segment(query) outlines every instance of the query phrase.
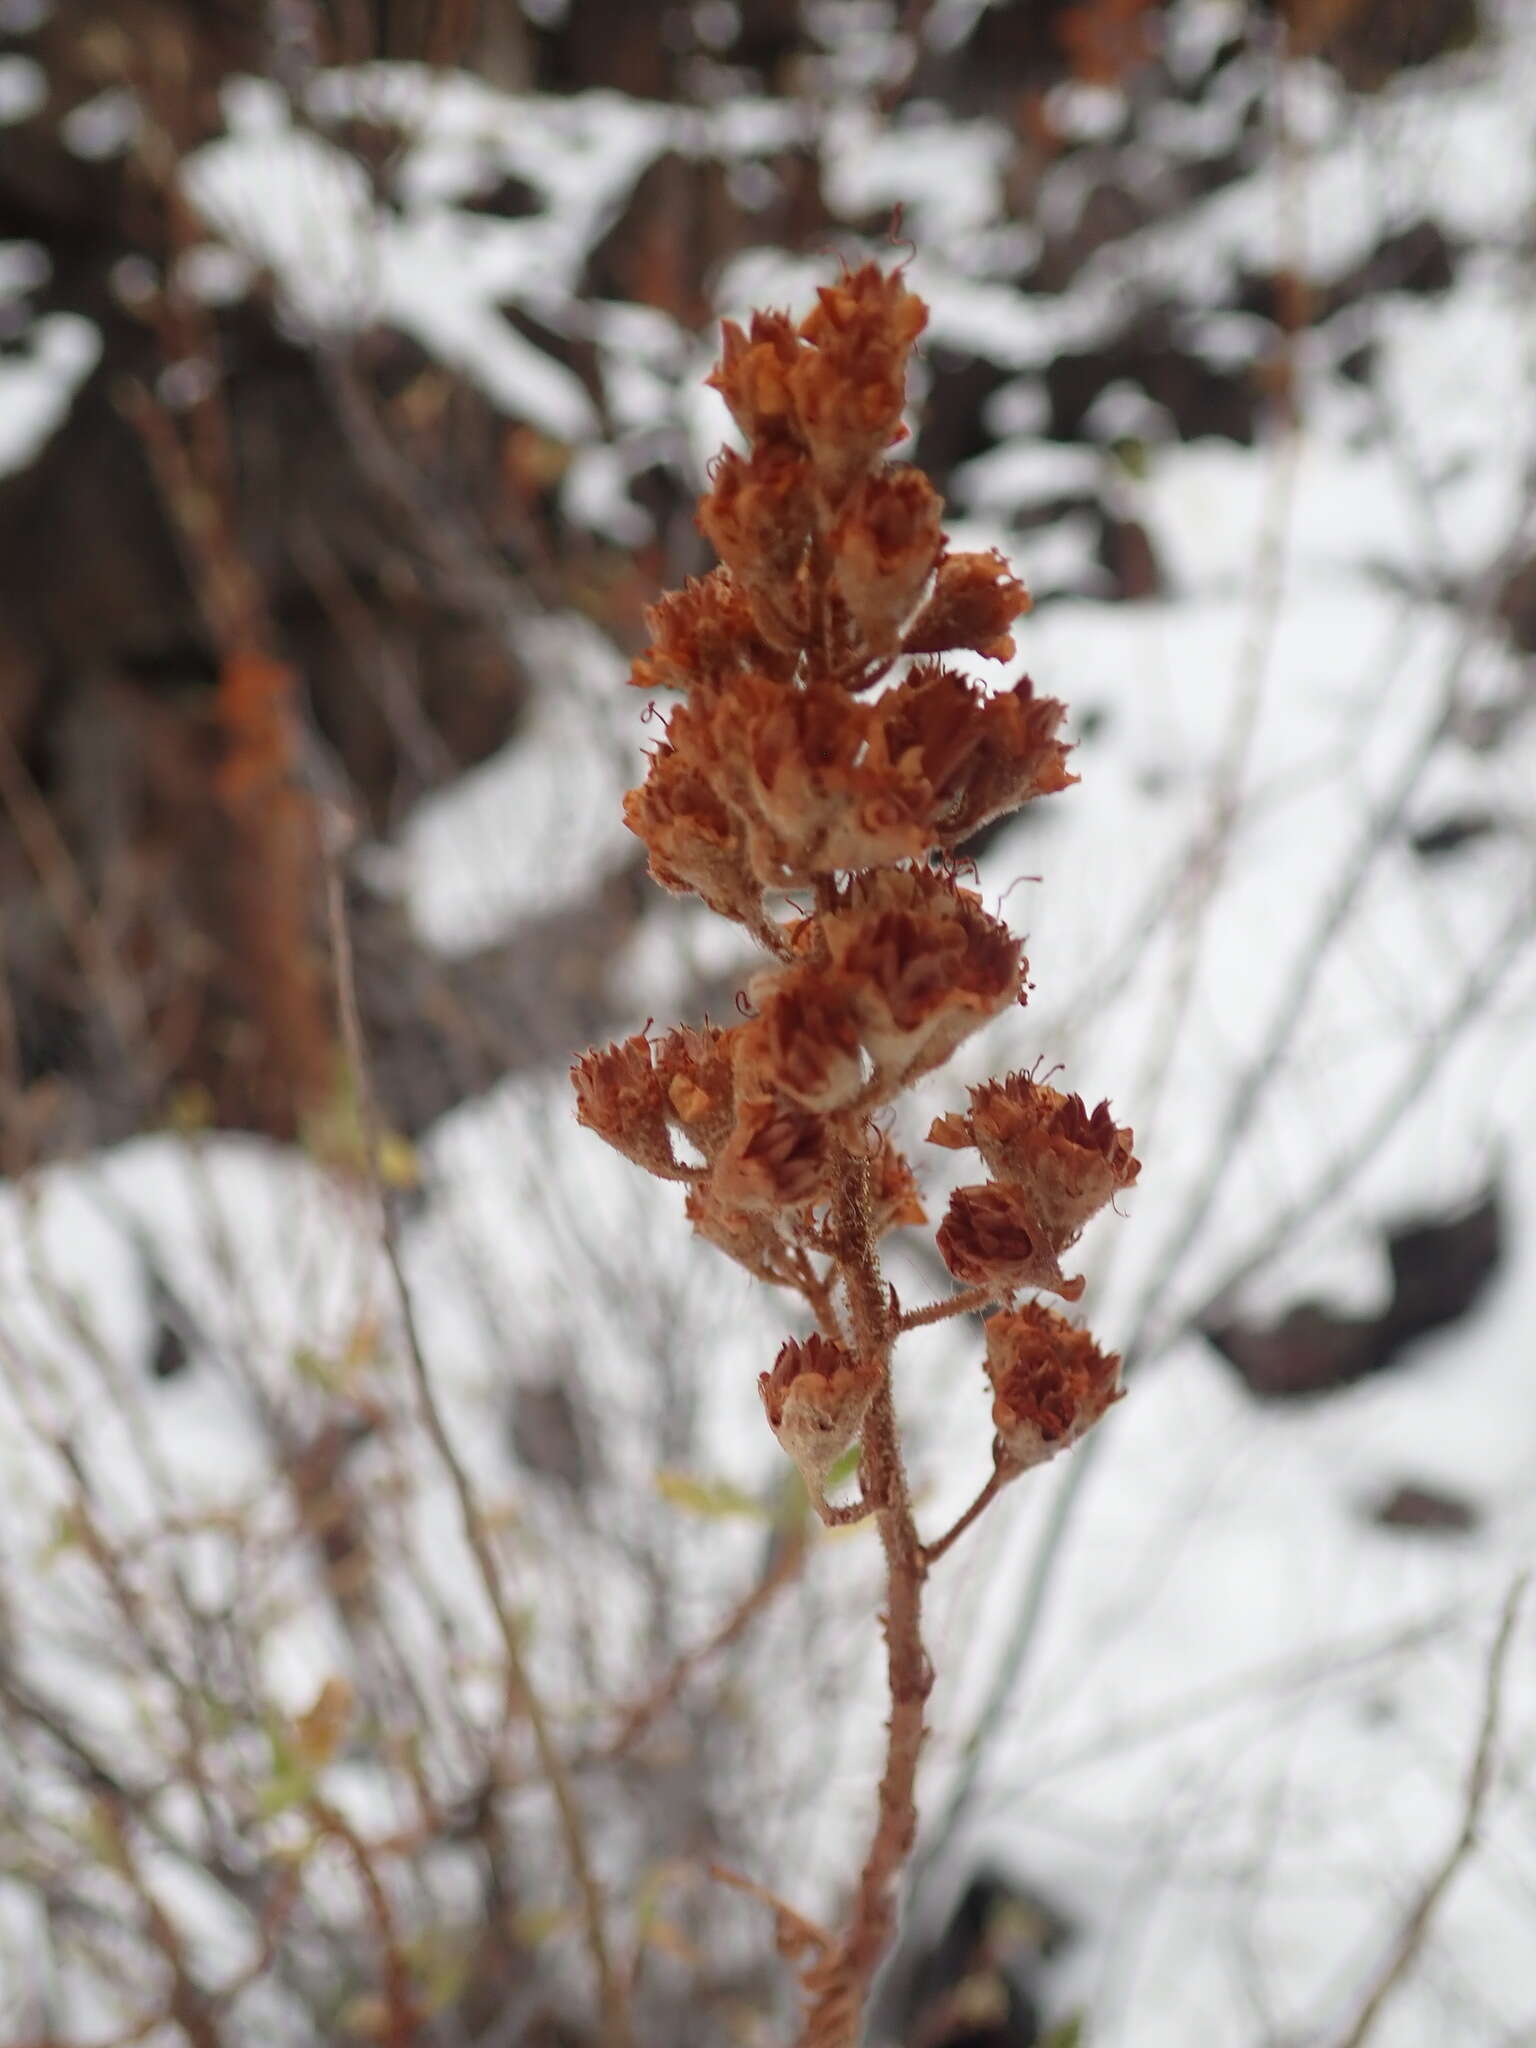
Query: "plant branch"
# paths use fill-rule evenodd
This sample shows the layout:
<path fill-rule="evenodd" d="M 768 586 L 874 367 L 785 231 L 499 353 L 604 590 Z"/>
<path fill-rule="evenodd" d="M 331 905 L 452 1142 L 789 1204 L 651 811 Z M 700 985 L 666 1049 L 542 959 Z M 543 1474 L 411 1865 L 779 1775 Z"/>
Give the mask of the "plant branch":
<path fill-rule="evenodd" d="M 903 1333 L 918 1328 L 931 1326 L 961 1315 L 981 1311 L 995 1304 L 1000 1297 L 995 1286 L 983 1284 L 970 1287 L 946 1299 L 928 1304 L 921 1308 L 901 1313 L 895 1322 L 896 1332 Z"/>
<path fill-rule="evenodd" d="M 884 1626 L 891 1708 L 876 1822 L 847 1927 L 834 1950 L 806 1974 L 812 2001 L 800 2039 L 801 2048 L 856 2048 L 867 1990 L 894 1931 L 897 1886 L 916 1833 L 915 1784 L 933 1675 L 921 1636 L 921 1601 L 926 1562 L 914 1522 L 891 1389 L 890 1354 L 894 1331 L 889 1300 L 881 1275 L 870 1209 L 868 1160 L 851 1152 L 845 1160 L 834 1204 L 833 1225 L 855 1341 L 861 1356 L 879 1361 L 880 1379 L 865 1422 L 860 1470 L 863 1498 L 874 1507 L 886 1563 L 887 1587 Z"/>
<path fill-rule="evenodd" d="M 944 1535 L 924 1547 L 925 1565 L 931 1567 L 975 1521 L 991 1502 L 1011 1480 L 1017 1477 L 1021 1468 L 1008 1456 L 1000 1439 L 994 1439 L 994 1469 L 976 1497 Z"/>
<path fill-rule="evenodd" d="M 704 1663 L 739 1640 L 759 1614 L 770 1604 L 779 1591 L 799 1576 L 808 1553 L 807 1533 L 803 1521 L 779 1547 L 770 1567 L 732 1609 L 722 1622 L 701 1642 L 679 1656 L 658 1682 L 625 1715 L 616 1733 L 599 1753 L 604 1760 L 614 1759 L 628 1750 L 642 1733 L 674 1702 L 691 1676 Z"/>
<path fill-rule="evenodd" d="M 1394 1946 L 1348 2032 L 1342 2038 L 1339 2048 L 1363 2048 L 1384 2007 L 1420 1951 L 1439 1904 L 1474 1847 L 1491 1783 L 1507 1662 L 1519 1609 L 1530 1575 L 1524 1569 L 1515 1576 L 1505 1597 L 1486 1667 L 1479 1731 L 1467 1778 L 1459 1827 L 1440 1864 L 1426 1883 L 1400 1929 Z"/>
<path fill-rule="evenodd" d="M 554 1802 L 565 1849 L 582 1903 L 586 1934 L 608 2048 L 631 2048 L 634 2038 L 624 1991 L 608 1943 L 604 1902 L 588 1850 L 583 1823 L 567 1767 L 554 1739 L 548 1715 L 530 1677 L 515 1622 L 505 1601 L 495 1558 L 464 1467 L 453 1446 L 431 1382 L 395 1221 L 378 1172 L 379 1128 L 362 1026 L 339 865 L 334 846 L 328 846 L 326 867 L 329 922 L 344 1045 L 354 1076 L 367 1164 L 380 1217 L 381 1240 L 397 1297 L 414 1387 L 423 1420 L 456 1496 L 463 1532 L 501 1638 L 509 1681 L 527 1719 L 539 1764 Z"/>

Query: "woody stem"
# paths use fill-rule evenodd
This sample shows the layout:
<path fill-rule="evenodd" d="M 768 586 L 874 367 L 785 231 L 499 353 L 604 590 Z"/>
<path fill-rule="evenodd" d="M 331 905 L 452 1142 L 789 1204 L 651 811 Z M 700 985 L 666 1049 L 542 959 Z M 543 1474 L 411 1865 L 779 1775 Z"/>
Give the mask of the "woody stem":
<path fill-rule="evenodd" d="M 895 1930 L 897 1885 L 916 1832 L 915 1786 L 932 1672 L 921 1638 L 921 1596 L 926 1564 L 913 1517 L 890 1383 L 894 1321 L 880 1269 L 870 1204 L 870 1163 L 866 1155 L 849 1152 L 833 1206 L 833 1228 L 856 1349 L 879 1367 L 879 1382 L 864 1425 L 861 1470 L 862 1496 L 874 1511 L 886 1562 L 887 1582 L 884 1624 L 891 1707 L 876 1821 L 847 1926 L 833 1954 L 816 1968 L 800 2048 L 857 2048 L 861 2014 L 872 1978 Z"/>

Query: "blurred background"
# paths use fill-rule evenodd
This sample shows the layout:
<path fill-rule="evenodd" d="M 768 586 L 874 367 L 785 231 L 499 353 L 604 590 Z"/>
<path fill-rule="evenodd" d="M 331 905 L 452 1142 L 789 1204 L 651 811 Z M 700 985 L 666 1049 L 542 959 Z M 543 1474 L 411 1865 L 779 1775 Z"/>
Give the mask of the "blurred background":
<path fill-rule="evenodd" d="M 1042 1061 L 1136 1127 L 1142 1184 L 1083 1248 L 1094 1330 L 1125 1354 L 1130 1396 L 1070 1462 L 1011 1491 L 934 1574 L 934 1724 L 911 1897 L 873 2036 L 889 2048 L 1528 2047 L 1536 2040 L 1536 1623 L 1521 1604 L 1536 1498 L 1536 14 L 1504 0 L 0 0 L 0 2043 L 593 2045 L 585 1924 L 557 1811 L 575 1807 L 642 2040 L 678 2048 L 787 2039 L 790 1991 L 763 1905 L 709 1877 L 718 1864 L 832 1915 L 861 1857 L 881 1739 L 877 1550 L 866 1532 L 812 1537 L 756 1401 L 787 1312 L 687 1234 L 679 1202 L 574 1127 L 565 1068 L 591 1042 L 728 1009 L 751 964 L 733 932 L 650 884 L 618 813 L 653 731 L 624 678 L 658 592 L 711 565 L 692 510 L 727 417 L 705 385 L 723 315 L 808 306 L 842 261 L 902 262 L 932 309 L 910 392 L 915 455 L 944 494 L 956 547 L 1003 547 L 1036 596 L 1014 667 L 1069 704 L 1080 786 L 967 846 L 984 897 L 1028 937 L 1033 995 L 924 1087 L 908 1137 L 983 1074 Z M 914 1338 L 899 1387 L 921 1520 L 940 1529 L 986 1472 L 991 1425 L 974 1326 Z M 925 1232 L 892 1268 L 907 1302 L 947 1285 Z M 918 1160 L 937 1217 L 946 1168 Z"/>

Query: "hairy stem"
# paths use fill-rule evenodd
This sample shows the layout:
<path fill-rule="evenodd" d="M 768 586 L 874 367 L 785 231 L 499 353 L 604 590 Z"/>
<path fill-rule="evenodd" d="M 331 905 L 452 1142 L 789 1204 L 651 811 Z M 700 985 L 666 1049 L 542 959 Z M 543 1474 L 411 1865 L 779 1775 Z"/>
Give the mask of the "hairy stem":
<path fill-rule="evenodd" d="M 911 1506 L 890 1381 L 894 1318 L 881 1275 L 869 1208 L 869 1164 L 864 1156 L 848 1158 L 833 1209 L 840 1267 L 857 1349 L 880 1364 L 882 1376 L 865 1422 L 861 1463 L 862 1497 L 874 1510 L 888 1572 L 884 1624 L 891 1707 L 876 1821 L 847 1926 L 835 1949 L 807 1975 L 811 2001 L 799 2048 L 856 2048 L 867 1991 L 895 1930 L 898 1883 L 916 1832 L 915 1786 L 933 1674 L 921 1637 L 921 1598 L 926 1565 Z"/>
<path fill-rule="evenodd" d="M 901 1314 L 897 1319 L 896 1328 L 899 1333 L 936 1324 L 964 1314 L 978 1312 L 994 1305 L 999 1299 L 998 1288 L 990 1283 L 970 1287 L 947 1298 Z"/>

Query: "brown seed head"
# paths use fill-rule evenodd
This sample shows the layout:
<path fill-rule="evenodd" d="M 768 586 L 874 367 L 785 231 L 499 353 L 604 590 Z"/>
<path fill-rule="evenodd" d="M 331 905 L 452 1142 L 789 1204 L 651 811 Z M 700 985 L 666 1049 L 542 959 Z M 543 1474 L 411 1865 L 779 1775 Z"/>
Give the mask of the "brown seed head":
<path fill-rule="evenodd" d="M 1030 609 L 1031 599 L 1000 553 L 951 553 L 939 564 L 934 590 L 902 641 L 904 651 L 915 656 L 966 648 L 990 659 L 1008 660 L 1016 650 L 1009 630 L 1016 619 Z"/>
<path fill-rule="evenodd" d="M 1116 1125 L 1107 1100 L 1089 1113 L 1080 1096 L 1064 1094 L 1017 1072 L 970 1090 L 971 1112 L 937 1119 L 928 1136 L 932 1143 L 956 1149 L 974 1145 L 998 1180 L 1018 1187 L 1053 1250 L 1066 1250 L 1096 1213 L 1139 1176 L 1139 1161 L 1133 1156 L 1133 1131 Z"/>
<path fill-rule="evenodd" d="M 1039 1464 L 1079 1440 L 1120 1396 L 1119 1357 L 1101 1352 L 1089 1333 L 1036 1302 L 1015 1311 L 998 1313 L 986 1322 L 987 1372 L 994 1391 L 993 1421 L 1011 1460 L 1022 1469 Z"/>
<path fill-rule="evenodd" d="M 856 1439 L 880 1377 L 878 1367 L 858 1360 L 847 1348 L 816 1333 L 802 1340 L 788 1340 L 780 1350 L 772 1370 L 759 1376 L 759 1390 L 770 1426 L 782 1446 L 796 1462 L 813 1491 L 819 1493 L 830 1469 Z"/>
<path fill-rule="evenodd" d="M 793 1210 L 806 1208 L 827 1197 L 831 1191 L 832 1162 L 825 1120 L 785 1097 L 769 1096 L 739 1101 L 734 1129 L 721 1153 L 712 1181 L 716 1194 L 729 1205 L 744 1210 Z"/>
<path fill-rule="evenodd" d="M 1081 1276 L 1064 1277 L 1056 1255 L 1021 1191 L 1010 1184 L 988 1183 L 956 1188 L 937 1236 L 937 1246 L 951 1272 L 968 1285 L 985 1285 L 1000 1295 L 1027 1288 L 1039 1288 L 1073 1301 L 1079 1298 L 1086 1284 Z"/>
<path fill-rule="evenodd" d="M 619 1043 L 587 1052 L 572 1067 L 571 1076 L 576 1095 L 578 1120 L 637 1163 L 650 1169 L 671 1169 L 676 1165 L 666 1116 L 666 1098 L 652 1062 L 652 1046 L 642 1032 Z"/>

